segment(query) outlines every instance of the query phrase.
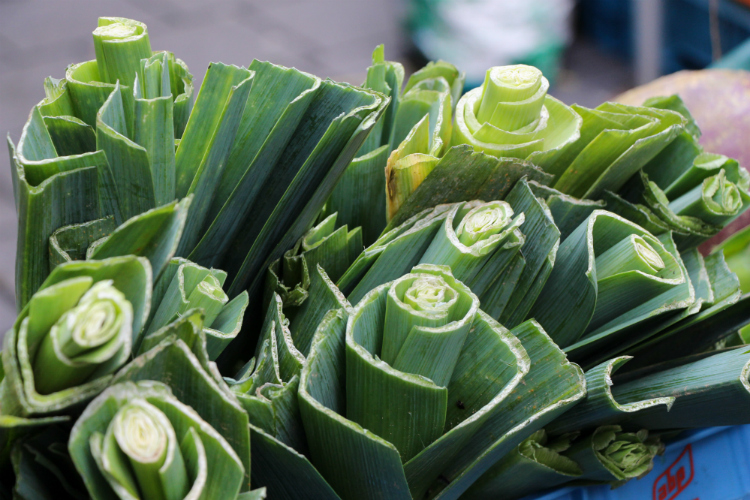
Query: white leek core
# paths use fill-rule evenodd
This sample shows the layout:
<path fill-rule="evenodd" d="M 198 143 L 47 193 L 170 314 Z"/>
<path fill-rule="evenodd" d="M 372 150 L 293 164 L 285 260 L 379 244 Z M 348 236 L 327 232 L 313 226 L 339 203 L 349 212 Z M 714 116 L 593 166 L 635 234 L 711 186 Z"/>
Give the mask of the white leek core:
<path fill-rule="evenodd" d="M 82 384 L 93 376 L 101 376 L 116 371 L 127 358 L 130 352 L 133 316 L 132 306 L 122 293 L 114 287 L 112 281 L 102 281 L 95 284 L 82 296 L 77 305 L 64 313 L 51 328 L 41 341 L 33 362 L 35 389 L 41 394 L 49 394 Z"/>
<path fill-rule="evenodd" d="M 512 208 L 505 202 L 495 202 L 476 207 L 469 211 L 464 217 L 455 232 L 461 243 L 467 246 L 471 246 L 480 241 L 484 241 L 492 236 L 501 232 L 505 229 L 510 222 L 513 214 Z"/>
<path fill-rule="evenodd" d="M 388 293 L 381 358 L 390 364 L 394 363 L 408 336 L 414 327 L 422 327 L 435 328 L 443 326 L 451 321 L 451 313 L 458 300 L 458 294 L 441 276 L 427 275 L 410 275 L 408 279 L 401 279 L 394 284 Z"/>
<path fill-rule="evenodd" d="M 515 131 L 531 125 L 539 119 L 548 85 L 541 72 L 535 67 L 523 65 L 506 66 L 494 67 L 488 70 L 483 86 L 482 96 L 475 111 L 476 119 L 481 123 L 488 123 L 501 130 Z M 515 106 L 508 107 L 508 103 Z"/>
<path fill-rule="evenodd" d="M 118 22 L 116 22 L 111 24 L 97 27 L 93 32 L 93 36 L 105 40 L 122 39 L 137 35 L 139 30 L 136 26 L 131 26 Z"/>
<path fill-rule="evenodd" d="M 632 271 L 638 271 L 654 276 L 666 267 L 661 257 L 643 237 L 635 235 L 630 235 L 613 246 L 596 258 L 596 274 L 598 282 L 614 275 Z"/>

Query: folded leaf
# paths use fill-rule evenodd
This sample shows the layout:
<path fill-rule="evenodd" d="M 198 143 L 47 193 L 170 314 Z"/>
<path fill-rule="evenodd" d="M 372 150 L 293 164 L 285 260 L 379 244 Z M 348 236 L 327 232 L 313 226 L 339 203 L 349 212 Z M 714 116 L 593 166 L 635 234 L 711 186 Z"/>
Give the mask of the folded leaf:
<path fill-rule="evenodd" d="M 17 255 L 16 260 L 16 287 L 17 307 L 20 311 L 49 274 L 48 241 L 53 232 L 60 227 L 101 218 L 116 213 L 114 187 L 106 156 L 102 151 L 70 156 L 58 156 L 49 133 L 45 126 L 38 106 L 33 109 L 16 148 L 8 137 L 8 145 L 11 157 L 14 192 L 18 217 Z M 66 193 L 77 193 L 67 197 Z"/>
<path fill-rule="evenodd" d="M 612 392 L 615 398 L 623 404 L 660 397 L 677 397 L 669 412 L 664 406 L 654 406 L 634 414 L 629 424 L 652 430 L 716 426 L 723 425 L 737 425 L 744 421 L 744 415 L 750 402 L 747 377 L 750 352 L 745 348 L 740 348 L 710 356 L 704 359 L 642 377 L 638 379 L 614 386 Z"/>
<path fill-rule="evenodd" d="M 579 431 L 585 431 L 596 427 L 615 424 L 620 425 L 626 425 L 634 414 L 651 407 L 664 405 L 668 411 L 675 401 L 675 397 L 665 397 L 649 399 L 622 404 L 617 401 L 612 393 L 613 382 L 612 378 L 615 371 L 633 357 L 628 356 L 622 356 L 605 362 L 586 372 L 587 390 L 586 399 L 547 427 L 547 431 L 552 435 L 556 435 Z"/>

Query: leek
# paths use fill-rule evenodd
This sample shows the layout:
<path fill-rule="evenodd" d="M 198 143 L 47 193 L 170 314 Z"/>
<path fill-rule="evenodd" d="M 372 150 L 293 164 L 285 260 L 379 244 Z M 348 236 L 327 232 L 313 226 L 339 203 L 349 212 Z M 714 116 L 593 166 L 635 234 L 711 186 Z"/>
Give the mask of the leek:
<path fill-rule="evenodd" d="M 192 78 L 183 62 L 169 53 L 159 52 L 152 55 L 146 26 L 136 21 L 120 18 L 101 18 L 94 37 L 97 60 L 69 66 L 64 80 L 48 79 L 45 83 L 46 98 L 35 107 L 16 148 L 9 140 L 14 176 L 14 191 L 19 218 L 18 244 L 16 266 L 17 305 L 20 310 L 45 279 L 50 270 L 47 260 L 48 241 L 53 232 L 63 226 L 84 223 L 112 215 L 117 225 L 141 212 L 172 201 L 175 196 L 170 187 L 174 166 L 169 159 L 174 155 L 173 138 L 178 137 L 192 106 Z M 147 93 L 139 85 L 148 81 L 161 80 L 161 94 Z"/>
<path fill-rule="evenodd" d="M 67 263 L 57 267 L 24 309 L 4 339 L 3 362 L 5 376 L 0 385 L 0 404 L 3 414 L 25 416 L 58 412 L 88 401 L 108 386 L 115 371 L 127 362 L 149 312 L 151 293 L 151 269 L 147 259 L 129 256 L 96 261 Z"/>
<path fill-rule="evenodd" d="M 243 478 L 243 463 L 224 438 L 192 408 L 178 400 L 164 384 L 146 381 L 135 384 L 129 382 L 113 385 L 92 402 L 83 413 L 72 430 L 69 446 L 71 456 L 93 499 L 113 497 L 155 499 L 170 498 L 202 498 L 233 499 L 237 497 Z"/>
<path fill-rule="evenodd" d="M 675 232 L 675 240 L 680 248 L 690 248 L 704 241 L 720 231 L 722 227 L 736 218 L 750 203 L 750 176 L 737 162 L 722 155 L 706 153 L 698 143 L 699 130 L 678 96 L 651 99 L 646 105 L 677 112 L 686 120 L 684 129 L 655 156 L 641 166 L 642 170 L 625 183 L 610 189 L 619 193 L 604 193 L 611 210 L 645 227 L 656 234 L 668 231 Z"/>
<path fill-rule="evenodd" d="M 153 301 L 153 311 L 146 329 L 146 334 L 150 334 L 164 327 L 190 310 L 201 307 L 204 311 L 203 328 L 206 337 L 208 356 L 214 361 L 240 331 L 245 310 L 248 304 L 248 299 L 246 291 L 230 300 L 222 288 L 226 279 L 226 273 L 220 270 L 204 268 L 183 259 L 173 259 L 162 276 L 156 283 Z"/>
<path fill-rule="evenodd" d="M 406 200 L 398 212 L 389 222 L 384 231 L 389 231 L 420 212 L 438 205 L 478 199 L 483 200 L 503 200 L 519 179 L 527 177 L 529 181 L 536 181 L 543 184 L 549 184 L 554 178 L 535 165 L 521 160 L 505 158 L 501 159 L 479 152 L 474 152 L 469 146 L 464 145 L 450 148 L 437 164 L 430 174 Z"/>
<path fill-rule="evenodd" d="M 280 294 L 285 307 L 289 308 L 302 304 L 307 298 L 312 274 L 317 265 L 322 265 L 330 279 L 337 281 L 360 253 L 363 246 L 361 228 L 355 228 L 350 231 L 347 225 L 337 227 L 338 213 L 333 213 L 307 232 L 293 247 L 284 254 L 283 259 L 274 262 L 268 267 L 264 303 L 269 302 L 271 291 Z"/>
<path fill-rule="evenodd" d="M 452 110 L 455 104 L 451 93 L 456 85 L 462 87 L 463 75 L 459 75 L 457 69 L 443 62 L 450 74 L 447 78 L 430 67 L 426 67 L 408 81 L 396 114 L 391 140 L 393 147 L 385 167 L 387 220 L 392 219 L 405 201 L 419 186 L 435 167 L 450 141 L 452 118 Z"/>
<path fill-rule="evenodd" d="M 580 465 L 562 453 L 569 449 L 573 440 L 577 437 L 577 432 L 551 439 L 543 429 L 535 432 L 498 463 L 498 481 L 506 484 L 502 496 L 509 499 L 520 498 L 531 493 L 563 484 L 580 478 L 583 472 Z"/>
<path fill-rule="evenodd" d="M 427 210 L 388 232 L 361 254 L 339 281 L 339 285 L 352 303 L 357 303 L 365 292 L 405 272 L 420 262 L 451 266 L 456 277 L 466 282 L 479 297 L 488 314 L 513 327 L 523 321 L 552 268 L 560 234 L 556 227 L 546 206 L 533 195 L 526 181 L 522 180 L 505 195 L 506 202 L 494 202 L 487 205 L 477 201 L 437 207 L 434 211 Z M 486 233 L 471 245 L 463 244 L 458 236 L 465 231 L 461 225 L 464 220 L 469 224 L 475 217 L 473 210 L 485 211 L 490 206 L 498 207 L 503 215 L 498 234 Z"/>
<path fill-rule="evenodd" d="M 453 499 L 465 494 L 472 498 L 495 498 L 502 493 L 504 488 L 502 459 L 528 437 L 548 424 L 582 399 L 587 391 L 583 371 L 576 364 L 568 362 L 564 354 L 536 322 L 530 319 L 510 331 L 519 340 L 529 355 L 531 363 L 529 371 L 498 410 L 462 448 L 454 460 L 447 466 L 442 478 L 433 485 L 431 497 L 442 499 Z"/>
<path fill-rule="evenodd" d="M 493 415 L 498 416 L 504 400 L 528 369 L 528 358 L 518 342 L 488 316 L 478 312 L 476 299 L 465 286 L 455 281 L 445 268 L 423 265 L 395 282 L 376 287 L 355 309 L 328 313 L 317 332 L 308 361 L 303 368 L 300 384 L 300 409 L 313 464 L 341 498 L 381 497 L 387 493 L 392 498 L 421 497 L 458 450 L 450 444 L 473 436 Z M 387 394 L 387 386 L 393 386 L 415 395 L 414 399 L 401 399 L 411 410 L 395 407 L 385 399 L 366 397 Z M 388 321 L 406 329 L 410 323 L 416 325 L 405 338 L 401 329 L 389 341 L 382 335 Z M 436 370 L 417 349 L 419 342 L 426 348 L 431 345 L 439 359 L 440 370 Z M 393 352 L 403 342 L 393 363 L 407 371 L 401 371 L 372 354 L 386 354 L 386 341 Z M 491 384 L 480 391 L 473 376 L 478 371 L 485 373 Z M 333 455 L 327 452 L 328 439 L 340 439 L 342 453 Z M 364 392 L 351 390 L 366 380 L 372 385 Z M 448 385 L 440 387 L 432 380 L 413 373 L 427 374 Z M 378 424 L 378 415 L 385 416 L 392 426 Z M 361 379 L 360 374 L 369 373 L 376 379 Z M 443 410 L 436 414 L 431 410 L 433 403 Z M 416 420 L 406 417 L 405 411 L 411 411 Z M 357 422 L 364 421 L 369 430 L 364 430 Z"/>
<path fill-rule="evenodd" d="M 459 101 L 456 111 L 456 121 L 450 145 L 469 144 L 476 150 L 501 158 L 507 157 L 525 159 L 543 166 L 556 158 L 580 137 L 581 118 L 575 111 L 547 94 L 549 83 L 539 70 L 530 66 L 516 65 L 489 68 L 482 86 L 466 93 Z"/>
<path fill-rule="evenodd" d="M 271 495 L 282 498 L 298 498 L 301 493 L 309 498 L 337 498 L 332 488 L 309 461 L 305 434 L 298 407 L 297 395 L 302 367 L 306 361 L 318 323 L 322 321 L 328 309 L 317 311 L 307 310 L 301 323 L 292 330 L 282 311 L 281 297 L 274 294 L 269 304 L 256 355 L 238 373 L 235 379 L 225 379 L 233 392 L 250 416 L 250 428 L 253 454 L 252 471 L 253 480 L 267 487 Z M 319 265 L 313 277 L 310 291 L 317 300 L 325 288 L 336 289 Z M 349 305 L 339 294 L 331 305 L 348 309 Z M 295 487 L 301 480 L 306 486 L 303 494 Z M 320 302 L 307 300 L 304 305 Z"/>
<path fill-rule="evenodd" d="M 582 339 L 604 333 L 611 338 L 628 325 L 673 309 L 686 307 L 694 301 L 694 294 L 685 269 L 676 251 L 668 251 L 669 246 L 641 228 L 609 212 L 597 210 L 562 243 L 558 252 L 558 261 L 530 314 L 537 319 L 560 345 L 567 347 Z"/>
<path fill-rule="evenodd" d="M 203 324 L 203 312 L 199 308 L 185 312 L 180 318 L 160 329 L 145 336 L 140 345 L 138 356 L 119 371 L 111 381 L 112 386 L 124 382 L 137 382 L 148 381 L 166 384 L 177 399 L 183 404 L 192 408 L 205 422 L 205 426 L 214 428 L 231 448 L 240 465 L 239 487 L 241 491 L 248 491 L 250 484 L 250 437 L 248 427 L 248 415 L 223 381 L 214 363 L 210 361 Z"/>
<path fill-rule="evenodd" d="M 361 87 L 373 89 L 391 98 L 383 115 L 373 128 L 337 184 L 326 203 L 324 215 L 338 213 L 340 222 L 351 227 L 362 227 L 363 241 L 368 245 L 375 241 L 387 223 L 384 169 L 392 148 L 391 138 L 400 101 L 405 69 L 400 63 L 385 60 L 383 44 L 372 52 L 372 65 L 368 68 L 366 80 Z"/>
<path fill-rule="evenodd" d="M 694 310 L 689 310 L 692 314 L 678 316 L 675 321 L 669 321 L 647 335 L 637 335 L 632 338 L 628 352 L 635 355 L 635 360 L 628 366 L 635 368 L 700 352 L 708 348 L 718 341 L 730 335 L 747 324 L 749 320 L 742 312 L 746 306 L 747 297 L 741 297 L 740 284 L 737 277 L 727 266 L 721 253 L 709 255 L 705 260 L 705 267 L 711 290 L 711 296 L 705 300 Z M 681 342 L 674 342 L 678 337 Z"/>
<path fill-rule="evenodd" d="M 565 456 L 581 465 L 582 471 L 581 480 L 595 482 L 613 483 L 615 485 L 621 485 L 633 478 L 641 478 L 650 472 L 653 467 L 653 462 L 655 455 L 663 453 L 664 446 L 658 438 L 648 437 L 648 431 L 644 429 L 635 433 L 629 432 L 623 432 L 621 427 L 616 425 L 600 426 L 589 435 L 582 438 L 572 445 L 570 449 L 565 452 Z"/>

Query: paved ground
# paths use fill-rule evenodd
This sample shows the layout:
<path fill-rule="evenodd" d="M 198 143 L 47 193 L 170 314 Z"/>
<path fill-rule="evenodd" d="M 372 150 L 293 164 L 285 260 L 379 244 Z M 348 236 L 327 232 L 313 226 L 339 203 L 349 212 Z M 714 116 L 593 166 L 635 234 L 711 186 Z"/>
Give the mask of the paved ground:
<path fill-rule="evenodd" d="M 32 106 L 43 98 L 43 79 L 47 76 L 62 77 L 67 64 L 95 58 L 91 37 L 98 16 L 107 15 L 135 18 L 148 24 L 153 49 L 170 49 L 188 63 L 199 84 L 210 60 L 245 65 L 255 58 L 295 67 L 322 76 L 355 83 L 361 83 L 373 48 L 380 43 L 386 43 L 386 57 L 402 61 L 407 46 L 399 24 L 404 0 L 169 0 L 0 0 L 0 132 L 8 132 L 15 142 Z M 625 66 L 601 54 L 585 43 L 577 43 L 566 57 L 566 68 L 553 94 L 567 102 L 593 105 L 630 86 L 630 76 Z M 8 156 L 4 151 L 0 155 L 0 332 L 6 331 L 14 319 L 13 284 L 16 230 Z"/>

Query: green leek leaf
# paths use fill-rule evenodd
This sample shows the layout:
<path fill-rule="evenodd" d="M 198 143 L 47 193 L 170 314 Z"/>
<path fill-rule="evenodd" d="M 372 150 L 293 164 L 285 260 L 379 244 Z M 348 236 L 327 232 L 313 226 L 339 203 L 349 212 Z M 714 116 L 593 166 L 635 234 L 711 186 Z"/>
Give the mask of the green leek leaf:
<path fill-rule="evenodd" d="M 628 106 L 614 103 L 605 103 L 592 110 L 577 106 L 573 107 L 583 118 L 581 133 L 582 139 L 563 152 L 563 158 L 553 158 L 554 162 L 539 161 L 540 166 L 556 176 L 554 188 L 562 192 L 579 198 L 596 199 L 606 190 L 617 192 L 630 177 L 643 167 L 685 130 L 687 120 L 679 113 L 666 109 Z"/>
<path fill-rule="evenodd" d="M 737 425 L 743 422 L 750 396 L 748 389 L 748 374 L 750 357 L 747 348 L 740 348 L 710 356 L 706 358 L 642 377 L 625 383 L 615 385 L 612 390 L 614 397 L 623 404 L 661 397 L 677 397 L 670 410 L 660 405 L 647 408 L 632 415 L 629 425 L 634 425 L 651 430 L 717 426 L 722 425 Z"/>
<path fill-rule="evenodd" d="M 33 109 L 16 148 L 8 137 L 8 145 L 11 157 L 14 192 L 18 217 L 17 255 L 16 262 L 16 288 L 17 306 L 20 311 L 49 274 L 48 241 L 54 231 L 63 226 L 84 222 L 115 214 L 116 201 L 113 181 L 108 165 L 106 155 L 101 151 L 79 155 L 59 157 L 55 149 L 51 137 L 44 124 L 38 105 Z M 66 193 L 78 193 L 67 197 Z"/>
<path fill-rule="evenodd" d="M 391 139 L 397 111 L 399 107 L 404 76 L 404 68 L 400 63 L 384 60 L 384 48 L 381 44 L 374 51 L 372 57 L 372 65 L 368 68 L 366 80 L 361 87 L 375 90 L 390 98 L 386 109 L 365 140 L 357 154 L 345 171 L 329 198 L 323 211 L 324 217 L 338 212 L 340 223 L 353 227 L 361 227 L 365 244 L 372 244 L 386 225 L 386 188 L 384 170 L 392 148 Z"/>
<path fill-rule="evenodd" d="M 662 397 L 631 402 L 627 404 L 621 404 L 617 401 L 612 393 L 613 375 L 618 368 L 633 358 L 629 356 L 621 356 L 607 361 L 586 372 L 587 388 L 587 394 L 586 399 L 547 427 L 547 431 L 552 435 L 556 435 L 579 431 L 585 431 L 600 426 L 617 424 L 622 425 L 627 424 L 633 414 L 651 407 L 664 405 L 668 411 L 675 401 L 675 397 Z"/>
<path fill-rule="evenodd" d="M 583 471 L 575 461 L 560 453 L 569 449 L 573 440 L 577 437 L 577 433 L 565 435 L 550 440 L 544 429 L 543 429 L 535 432 L 498 463 L 495 469 L 499 472 L 496 481 L 504 483 L 503 498 L 520 498 L 540 490 L 550 488 L 575 480 L 580 477 Z"/>

